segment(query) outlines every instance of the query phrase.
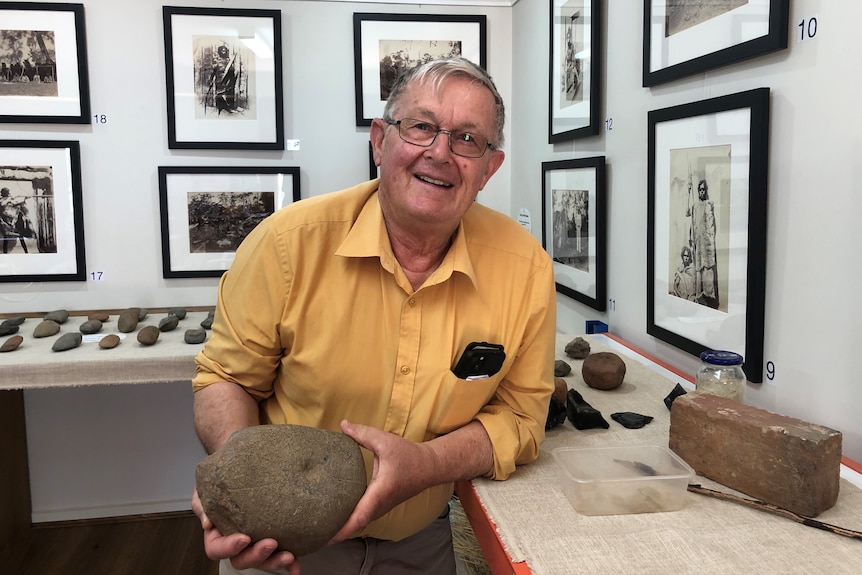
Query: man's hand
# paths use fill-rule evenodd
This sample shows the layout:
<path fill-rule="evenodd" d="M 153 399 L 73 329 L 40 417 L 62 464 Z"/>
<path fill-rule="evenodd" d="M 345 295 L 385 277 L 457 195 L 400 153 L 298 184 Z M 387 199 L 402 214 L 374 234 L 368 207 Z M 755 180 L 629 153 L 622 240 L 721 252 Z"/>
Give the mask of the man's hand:
<path fill-rule="evenodd" d="M 192 509 L 200 520 L 204 533 L 204 545 L 207 556 L 214 560 L 229 559 L 234 568 L 240 570 L 255 568 L 267 570 L 283 570 L 291 575 L 300 575 L 300 566 L 295 557 L 289 552 L 276 552 L 277 542 L 273 539 L 263 539 L 252 544 L 249 536 L 237 533 L 225 536 L 214 526 L 204 512 L 196 489 L 192 499 Z"/>
<path fill-rule="evenodd" d="M 342 432 L 354 439 L 360 446 L 374 453 L 372 477 L 364 494 L 340 531 L 330 541 L 337 542 L 348 538 L 401 503 L 431 486 L 463 479 L 470 479 L 489 472 L 493 464 L 491 441 L 480 422 L 473 422 L 455 431 L 424 443 L 414 443 L 399 436 L 382 430 L 344 420 L 341 424 Z"/>

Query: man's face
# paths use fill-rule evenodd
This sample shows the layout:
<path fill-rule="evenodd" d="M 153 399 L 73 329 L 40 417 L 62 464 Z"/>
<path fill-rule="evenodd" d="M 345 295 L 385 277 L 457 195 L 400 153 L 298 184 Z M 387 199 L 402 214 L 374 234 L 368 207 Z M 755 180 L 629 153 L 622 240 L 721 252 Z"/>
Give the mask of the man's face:
<path fill-rule="evenodd" d="M 704 182 L 700 182 L 698 186 L 698 194 L 700 199 L 702 200 L 706 199 L 707 195 L 707 187 L 705 183 Z"/>
<path fill-rule="evenodd" d="M 473 203 L 478 193 L 504 161 L 503 151 L 488 149 L 481 158 L 466 158 L 451 153 L 447 134 L 441 132 L 430 147 L 422 147 L 405 142 L 399 137 L 398 126 L 390 126 L 379 118 L 372 122 L 371 135 L 375 161 L 380 167 L 381 180 L 379 194 L 382 209 L 387 218 L 394 218 L 401 226 L 425 223 L 455 228 L 463 215 Z M 393 113 L 393 120 L 409 118 L 427 121 L 447 130 L 473 132 L 493 141 L 496 115 L 493 95 L 485 87 L 460 77 L 451 77 L 442 84 L 438 93 L 428 84 L 415 82 L 407 87 Z"/>

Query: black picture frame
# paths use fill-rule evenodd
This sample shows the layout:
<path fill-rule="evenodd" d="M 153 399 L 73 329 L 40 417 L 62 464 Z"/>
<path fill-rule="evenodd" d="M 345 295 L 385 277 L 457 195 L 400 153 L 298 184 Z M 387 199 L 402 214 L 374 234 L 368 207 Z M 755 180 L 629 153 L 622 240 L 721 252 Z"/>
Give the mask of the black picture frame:
<path fill-rule="evenodd" d="M 159 166 L 158 171 L 163 272 L 163 278 L 189 278 L 220 277 L 230 266 L 240 243 L 261 220 L 287 205 L 300 200 L 300 168 L 276 166 L 253 167 Z"/>
<path fill-rule="evenodd" d="M 599 123 L 602 74 L 602 0 L 550 0 L 549 107 L 548 142 L 552 144 L 599 134 Z"/>
<path fill-rule="evenodd" d="M 75 124 L 91 124 L 84 4 L 21 2 L 2 2 L 0 6 L 0 99 L 0 123 Z M 23 60 L 13 62 L 11 53 L 3 54 L 3 39 L 8 36 L 16 38 Z M 38 45 L 38 54 L 30 48 Z"/>
<path fill-rule="evenodd" d="M 456 42 L 460 47 L 460 54 L 487 70 L 486 35 L 486 16 L 480 15 L 353 13 L 356 126 L 370 126 L 373 118 L 381 117 L 388 94 L 387 90 L 402 71 L 429 57 L 434 58 L 445 56 L 453 52 Z M 380 54 L 385 51 L 388 55 L 381 60 Z M 398 55 L 399 59 L 393 59 L 391 55 Z"/>
<path fill-rule="evenodd" d="M 542 245 L 552 258 L 557 291 L 598 311 L 605 311 L 607 307 L 607 281 L 606 221 L 607 217 L 606 163 L 605 156 L 590 157 L 546 162 L 542 162 Z"/>
<path fill-rule="evenodd" d="M 769 87 L 737 93 L 648 112 L 648 144 L 647 333 L 695 356 L 710 348 L 739 352 L 744 358 L 744 370 L 749 382 L 762 383 L 765 303 L 768 146 L 770 95 Z"/>
<path fill-rule="evenodd" d="M 376 164 L 373 149 L 373 145 L 369 140 L 368 145 L 369 173 L 369 179 L 373 180 L 379 177 L 379 168 Z"/>
<path fill-rule="evenodd" d="M 0 282 L 31 282 L 86 281 L 86 273 L 80 145 L 75 141 L 0 140 L 0 214 L 3 220 L 0 259 Z"/>
<path fill-rule="evenodd" d="M 170 149 L 285 150 L 283 98 L 281 10 L 202 8 L 163 6 L 168 143 Z"/>
<path fill-rule="evenodd" d="M 709 6 L 702 2 L 684 1 L 644 0 L 643 25 L 643 87 L 650 87 L 786 48 L 788 43 L 789 0 L 729 0 Z"/>

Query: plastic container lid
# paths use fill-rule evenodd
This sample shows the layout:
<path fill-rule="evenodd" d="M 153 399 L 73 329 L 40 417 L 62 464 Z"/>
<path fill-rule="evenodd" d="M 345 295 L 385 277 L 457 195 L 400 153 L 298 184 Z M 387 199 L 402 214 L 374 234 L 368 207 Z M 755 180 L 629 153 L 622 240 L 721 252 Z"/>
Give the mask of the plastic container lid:
<path fill-rule="evenodd" d="M 714 365 L 727 366 L 741 365 L 743 362 L 743 357 L 739 354 L 731 351 L 719 350 L 708 350 L 701 353 L 700 356 L 701 361 Z"/>

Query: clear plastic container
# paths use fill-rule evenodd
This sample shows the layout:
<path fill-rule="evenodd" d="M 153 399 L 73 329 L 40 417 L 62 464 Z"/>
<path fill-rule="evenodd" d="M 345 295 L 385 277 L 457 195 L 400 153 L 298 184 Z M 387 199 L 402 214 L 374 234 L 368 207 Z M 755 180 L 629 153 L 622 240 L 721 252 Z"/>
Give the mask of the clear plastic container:
<path fill-rule="evenodd" d="M 600 447 L 560 447 L 552 450 L 552 455 L 558 465 L 562 492 L 577 512 L 583 515 L 613 515 L 673 511 L 683 508 L 686 502 L 687 487 L 694 474 L 692 468 L 668 448 L 657 445 L 621 445 Z"/>
<path fill-rule="evenodd" d="M 702 364 L 696 375 L 696 390 L 731 399 L 743 403 L 746 384 L 746 377 L 742 367 L 744 358 L 739 354 L 731 351 L 715 350 L 709 350 L 701 353 L 700 357 Z"/>

